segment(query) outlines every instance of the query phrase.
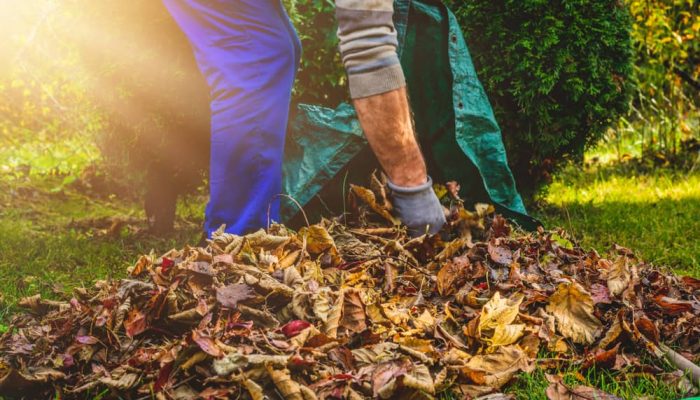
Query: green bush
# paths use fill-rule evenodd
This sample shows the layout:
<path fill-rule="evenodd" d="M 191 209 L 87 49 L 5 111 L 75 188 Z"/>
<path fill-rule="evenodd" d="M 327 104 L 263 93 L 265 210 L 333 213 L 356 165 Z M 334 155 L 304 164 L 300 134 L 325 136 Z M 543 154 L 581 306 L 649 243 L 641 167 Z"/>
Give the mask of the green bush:
<path fill-rule="evenodd" d="M 303 48 L 303 55 L 294 90 L 294 103 L 322 104 L 333 107 L 348 99 L 346 81 L 338 48 L 337 29 L 334 10 L 334 0 L 284 0 L 285 5 L 301 40 Z"/>
<path fill-rule="evenodd" d="M 594 144 L 601 139 L 608 127 L 627 111 L 631 91 L 632 53 L 630 34 L 631 20 L 628 10 L 618 0 L 582 0 L 556 1 L 534 0 L 471 0 L 452 2 L 468 43 L 480 78 L 489 96 L 502 129 L 511 165 L 522 190 L 531 188 L 542 178 L 546 178 L 552 165 L 565 158 L 580 158 L 586 145 Z"/>

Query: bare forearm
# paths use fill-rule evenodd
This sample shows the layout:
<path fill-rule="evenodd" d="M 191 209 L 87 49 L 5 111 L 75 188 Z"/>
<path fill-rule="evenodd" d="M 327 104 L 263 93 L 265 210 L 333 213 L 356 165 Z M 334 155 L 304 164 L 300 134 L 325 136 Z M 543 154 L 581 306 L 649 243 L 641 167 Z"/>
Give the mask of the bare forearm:
<path fill-rule="evenodd" d="M 432 187 L 432 182 L 427 176 L 426 165 L 417 142 L 405 86 L 405 80 L 397 52 L 398 41 L 392 18 L 393 14 L 393 0 L 336 0 L 341 55 L 348 75 L 351 96 L 364 132 L 382 167 L 389 177 L 394 210 L 412 236 L 437 233 L 445 223 L 443 209 Z"/>
<path fill-rule="evenodd" d="M 382 167 L 393 183 L 402 186 L 417 186 L 425 183 L 427 179 L 426 165 L 416 140 L 405 88 L 401 88 L 392 91 L 364 98 L 354 99 L 354 105 L 368 141 Z"/>

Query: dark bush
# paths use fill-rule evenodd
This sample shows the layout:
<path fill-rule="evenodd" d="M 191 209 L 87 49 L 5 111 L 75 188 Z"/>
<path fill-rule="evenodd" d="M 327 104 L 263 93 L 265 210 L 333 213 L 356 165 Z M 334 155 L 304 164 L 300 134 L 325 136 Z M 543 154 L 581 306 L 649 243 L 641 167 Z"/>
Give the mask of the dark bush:
<path fill-rule="evenodd" d="M 451 1 L 470 48 L 480 78 L 489 96 L 498 120 L 502 128 L 512 167 L 522 189 L 533 188 L 540 178 L 546 177 L 552 165 L 567 157 L 580 158 L 585 147 L 600 140 L 610 124 L 628 110 L 633 55 L 630 36 L 631 20 L 627 8 L 618 0 L 583 0 L 555 1 L 533 0 L 471 0 L 467 1 Z"/>

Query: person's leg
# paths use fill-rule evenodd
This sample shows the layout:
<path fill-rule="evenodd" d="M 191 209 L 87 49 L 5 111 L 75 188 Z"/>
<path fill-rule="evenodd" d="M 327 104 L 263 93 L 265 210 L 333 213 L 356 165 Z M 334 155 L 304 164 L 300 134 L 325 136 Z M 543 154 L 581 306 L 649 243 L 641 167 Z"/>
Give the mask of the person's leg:
<path fill-rule="evenodd" d="M 292 35 L 278 0 L 164 0 L 166 6 L 192 43 L 198 63 L 210 86 L 212 121 L 210 175 L 210 200 L 206 212 L 205 231 L 209 235 L 224 223 L 229 233 L 244 233 L 266 226 L 268 219 L 268 207 L 272 204 L 270 218 L 274 220 L 279 218 L 279 200 L 276 196 L 281 192 L 282 168 L 284 145 L 292 87 L 298 60 L 295 44 L 296 35 Z"/>

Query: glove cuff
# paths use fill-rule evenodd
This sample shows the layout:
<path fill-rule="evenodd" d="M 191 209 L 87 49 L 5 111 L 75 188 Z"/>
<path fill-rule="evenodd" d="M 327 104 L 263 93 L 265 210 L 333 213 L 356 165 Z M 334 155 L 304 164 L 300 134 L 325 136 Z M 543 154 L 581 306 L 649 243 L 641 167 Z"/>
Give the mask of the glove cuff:
<path fill-rule="evenodd" d="M 433 182 L 430 176 L 427 177 L 427 182 L 419 186 L 408 187 L 400 186 L 396 185 L 389 180 L 387 181 L 387 185 L 390 190 L 398 194 L 407 195 L 416 194 L 424 192 L 428 190 L 432 189 Z"/>

